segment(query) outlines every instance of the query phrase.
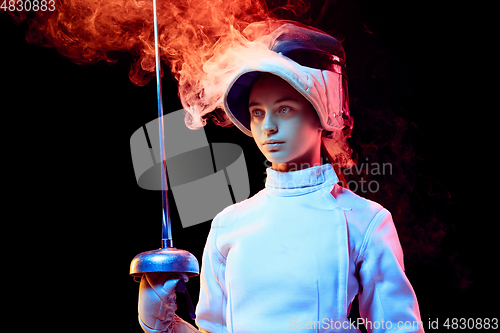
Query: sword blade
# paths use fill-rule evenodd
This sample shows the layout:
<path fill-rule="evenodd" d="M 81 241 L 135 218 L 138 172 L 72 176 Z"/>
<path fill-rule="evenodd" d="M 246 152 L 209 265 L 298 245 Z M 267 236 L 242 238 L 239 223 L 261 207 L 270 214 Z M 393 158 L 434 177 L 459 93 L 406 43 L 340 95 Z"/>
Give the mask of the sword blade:
<path fill-rule="evenodd" d="M 160 61 L 159 44 L 159 38 L 157 14 L 157 1 L 153 0 L 154 24 L 155 52 L 157 92 L 158 107 L 159 125 L 160 155 L 160 159 L 162 164 L 161 171 L 162 193 L 162 248 L 173 247 L 171 232 L 171 223 L 168 199 L 167 172 L 166 167 L 164 145 L 164 136 L 163 113 L 162 93 Z"/>

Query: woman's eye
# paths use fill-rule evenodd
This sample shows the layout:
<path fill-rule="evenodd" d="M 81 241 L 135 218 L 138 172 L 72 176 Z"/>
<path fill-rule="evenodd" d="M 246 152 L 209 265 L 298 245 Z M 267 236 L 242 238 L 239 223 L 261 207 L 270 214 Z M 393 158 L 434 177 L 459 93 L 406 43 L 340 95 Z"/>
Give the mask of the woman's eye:
<path fill-rule="evenodd" d="M 278 113 L 288 113 L 291 109 L 291 108 L 287 106 L 285 106 L 281 107 L 278 111 Z"/>
<path fill-rule="evenodd" d="M 259 109 L 256 109 L 251 111 L 252 116 L 257 117 L 258 117 L 263 115 L 263 111 Z"/>

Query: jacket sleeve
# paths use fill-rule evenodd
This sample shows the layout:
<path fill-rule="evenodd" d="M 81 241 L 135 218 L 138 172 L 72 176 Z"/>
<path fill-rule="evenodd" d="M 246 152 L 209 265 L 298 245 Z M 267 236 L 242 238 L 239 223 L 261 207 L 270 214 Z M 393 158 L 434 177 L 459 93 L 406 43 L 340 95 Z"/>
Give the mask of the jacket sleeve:
<path fill-rule="evenodd" d="M 375 215 L 367 229 L 358 260 L 360 288 L 359 299 L 360 315 L 368 332 L 424 332 L 416 296 L 413 289 L 404 272 L 403 253 L 391 214 L 386 209 L 382 209 Z"/>
<path fill-rule="evenodd" d="M 226 261 L 217 248 L 215 243 L 217 227 L 217 216 L 213 221 L 211 230 L 210 230 L 204 250 L 201 269 L 200 278 L 201 283 L 199 300 L 196 310 L 196 323 L 201 332 L 218 333 L 227 333 L 226 320 L 226 303 L 227 305 L 225 286 L 225 275 Z"/>

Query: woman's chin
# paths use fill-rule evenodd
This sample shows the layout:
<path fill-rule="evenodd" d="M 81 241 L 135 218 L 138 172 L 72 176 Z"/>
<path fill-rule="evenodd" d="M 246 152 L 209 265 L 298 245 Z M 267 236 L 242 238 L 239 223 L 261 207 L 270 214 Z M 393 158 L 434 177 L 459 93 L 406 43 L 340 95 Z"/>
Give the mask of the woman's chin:
<path fill-rule="evenodd" d="M 291 160 L 285 156 L 283 156 L 282 152 L 267 152 L 265 155 L 266 158 L 269 162 L 274 163 L 286 163 Z"/>

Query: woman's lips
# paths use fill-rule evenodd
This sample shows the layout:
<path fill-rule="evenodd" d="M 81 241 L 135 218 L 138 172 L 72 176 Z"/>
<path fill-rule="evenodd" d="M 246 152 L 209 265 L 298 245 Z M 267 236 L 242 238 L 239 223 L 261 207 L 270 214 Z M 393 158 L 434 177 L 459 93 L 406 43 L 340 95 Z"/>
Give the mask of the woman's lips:
<path fill-rule="evenodd" d="M 285 143 L 283 142 L 285 141 L 275 140 L 267 140 L 263 142 L 264 145 L 277 144 Z"/>
<path fill-rule="evenodd" d="M 281 145 L 285 143 L 284 141 L 274 140 L 265 140 L 263 144 L 267 149 L 271 149 L 280 147 Z"/>

